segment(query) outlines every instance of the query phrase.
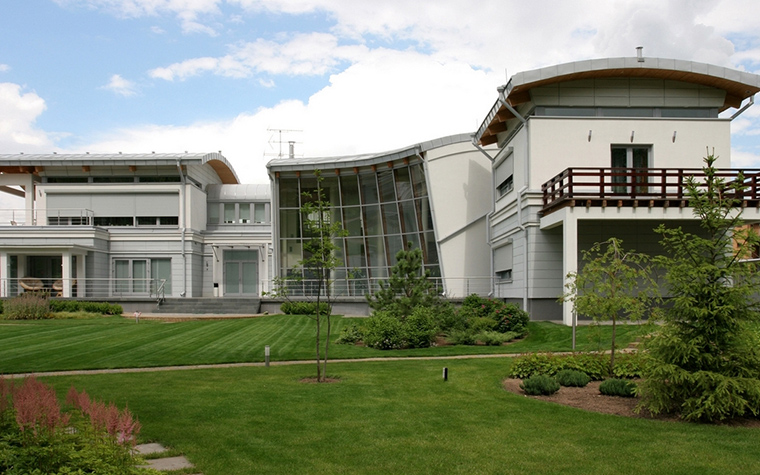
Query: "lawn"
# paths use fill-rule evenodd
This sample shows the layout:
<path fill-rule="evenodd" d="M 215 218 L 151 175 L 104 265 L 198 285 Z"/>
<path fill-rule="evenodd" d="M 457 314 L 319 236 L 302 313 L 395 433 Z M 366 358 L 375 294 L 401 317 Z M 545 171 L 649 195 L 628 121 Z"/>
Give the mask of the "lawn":
<path fill-rule="evenodd" d="M 311 319 L 301 316 L 273 315 L 254 319 L 214 320 L 167 323 L 143 320 L 137 325 L 133 320 L 117 317 L 75 320 L 0 321 L 0 374 L 42 371 L 185 365 L 264 361 L 264 346 L 270 345 L 272 361 L 313 359 L 315 326 Z M 434 356 L 473 354 L 515 353 L 530 351 L 570 351 L 572 342 L 571 329 L 565 326 L 544 322 L 532 322 L 526 339 L 501 347 L 470 346 L 452 346 L 421 349 L 384 351 L 350 345 L 331 345 L 330 358 L 346 358 Z M 610 326 L 592 327 L 578 327 L 577 348 L 583 350 L 609 349 Z M 619 326 L 617 341 L 623 347 L 645 330 L 637 326 Z M 333 342 L 343 326 L 354 320 L 334 317 Z"/>
<path fill-rule="evenodd" d="M 760 473 L 760 456 L 757 451 L 757 429 L 652 421 L 589 413 L 504 392 L 500 383 L 509 370 L 510 358 L 464 360 L 359 362 L 332 364 L 330 374 L 340 377 L 340 383 L 314 384 L 299 382 L 303 376 L 312 376 L 312 368 L 305 365 L 59 377 L 44 378 L 63 394 L 71 384 L 97 397 L 126 405 L 141 419 L 143 440 L 155 440 L 182 451 L 203 474 L 294 473 L 470 473 L 613 474 L 644 473 L 695 474 Z M 449 382 L 441 380 L 442 366 L 449 367 Z"/>

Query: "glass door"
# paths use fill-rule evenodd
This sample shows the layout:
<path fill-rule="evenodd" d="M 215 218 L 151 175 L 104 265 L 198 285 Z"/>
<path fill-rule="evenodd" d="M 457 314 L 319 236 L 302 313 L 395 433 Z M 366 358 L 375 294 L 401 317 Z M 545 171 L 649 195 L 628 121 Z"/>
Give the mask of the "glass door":
<path fill-rule="evenodd" d="M 241 251 L 235 250 L 224 251 L 224 268 L 223 272 L 224 278 L 224 295 L 237 296 L 251 296 L 258 295 L 258 251 L 252 250 Z"/>
<path fill-rule="evenodd" d="M 615 184 L 612 188 L 615 194 L 621 194 L 630 195 L 647 193 L 649 187 L 645 186 L 638 186 L 634 188 L 631 184 L 648 183 L 648 178 L 646 170 L 650 168 L 650 147 L 634 146 L 630 147 L 612 147 L 611 151 L 612 183 Z"/>

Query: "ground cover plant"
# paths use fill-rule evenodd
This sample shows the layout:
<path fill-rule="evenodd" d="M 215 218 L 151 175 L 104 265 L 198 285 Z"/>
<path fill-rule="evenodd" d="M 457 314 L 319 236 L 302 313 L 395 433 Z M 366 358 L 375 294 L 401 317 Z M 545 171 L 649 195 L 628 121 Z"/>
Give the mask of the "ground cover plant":
<path fill-rule="evenodd" d="M 151 373 L 56 377 L 47 379 L 63 394 L 73 384 L 104 400 L 110 400 L 139 414 L 144 440 L 157 440 L 184 453 L 202 474 L 210 475 L 237 473 L 514 473 L 571 474 L 610 473 L 727 474 L 760 472 L 760 459 L 757 455 L 757 429 L 737 427 L 670 423 L 597 414 L 538 401 L 504 391 L 501 383 L 509 369 L 510 358 L 489 358 L 468 360 L 331 363 L 331 372 L 340 376 L 340 383 L 327 385 L 305 384 L 300 380 L 311 373 L 311 367 L 299 365 Z M 441 367 L 449 367 L 449 380 L 441 380 Z"/>
<path fill-rule="evenodd" d="M 306 360 L 313 357 L 314 328 L 313 321 L 303 316 L 272 315 L 259 318 L 168 323 L 142 320 L 137 324 L 131 319 L 116 317 L 99 317 L 95 319 L 22 321 L 0 322 L 0 374 L 38 371 L 226 363 L 264 361 L 264 346 L 271 346 L 271 361 Z M 530 322 L 528 337 L 504 346 L 448 346 L 386 351 L 351 345 L 333 345 L 331 352 L 334 358 L 449 356 L 468 354 L 520 353 L 527 351 L 570 351 L 572 344 L 571 327 L 546 322 Z M 578 349 L 587 351 L 609 346 L 609 327 L 603 327 L 589 340 L 590 327 L 578 327 Z M 617 341 L 625 345 L 640 336 L 645 329 L 639 326 L 627 325 L 618 329 Z M 334 339 L 344 326 L 352 326 L 366 319 L 335 317 Z"/>
<path fill-rule="evenodd" d="M 84 390 L 79 393 L 72 385 L 66 397 L 66 407 L 62 407 L 53 388 L 33 378 L 28 378 L 22 381 L 0 379 L 0 473 L 11 475 L 53 473 L 150 474 L 159 472 L 137 468 L 141 461 L 132 452 L 141 425 L 127 409 L 119 410 L 115 405 L 92 399 Z"/>

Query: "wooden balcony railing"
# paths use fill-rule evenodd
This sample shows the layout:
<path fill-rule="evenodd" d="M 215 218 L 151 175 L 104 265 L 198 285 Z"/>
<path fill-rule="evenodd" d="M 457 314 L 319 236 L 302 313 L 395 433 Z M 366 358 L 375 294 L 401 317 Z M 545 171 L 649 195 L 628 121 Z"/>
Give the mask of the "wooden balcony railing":
<path fill-rule="evenodd" d="M 565 206 L 646 206 L 652 207 L 687 206 L 689 198 L 685 189 L 686 180 L 692 175 L 699 184 L 704 181 L 705 175 L 702 169 L 618 168 L 568 168 L 542 185 L 544 214 Z M 760 169 L 722 169 L 716 174 L 727 182 L 732 182 L 742 176 L 745 189 L 737 197 L 744 206 L 750 205 L 760 206 Z"/>

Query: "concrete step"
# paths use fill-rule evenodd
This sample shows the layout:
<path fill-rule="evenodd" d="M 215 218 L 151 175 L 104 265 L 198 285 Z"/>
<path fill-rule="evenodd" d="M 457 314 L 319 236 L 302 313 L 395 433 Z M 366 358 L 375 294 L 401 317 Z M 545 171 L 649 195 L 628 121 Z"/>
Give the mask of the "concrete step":
<path fill-rule="evenodd" d="M 152 313 L 198 314 L 257 314 L 260 310 L 261 301 L 257 298 L 244 299 L 238 298 L 195 298 L 177 299 L 171 298 L 164 301 Z"/>

